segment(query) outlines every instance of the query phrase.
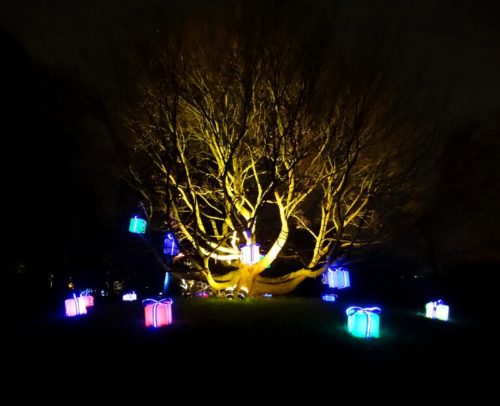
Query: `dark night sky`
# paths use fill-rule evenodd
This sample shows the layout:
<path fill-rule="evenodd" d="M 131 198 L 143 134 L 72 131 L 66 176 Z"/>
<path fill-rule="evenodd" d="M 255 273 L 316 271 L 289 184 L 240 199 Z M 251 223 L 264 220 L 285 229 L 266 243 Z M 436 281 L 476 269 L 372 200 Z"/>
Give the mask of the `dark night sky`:
<path fill-rule="evenodd" d="M 392 55 L 388 68 L 401 77 L 423 70 L 425 91 L 437 98 L 442 96 L 443 89 L 452 87 L 448 109 L 449 129 L 467 127 L 468 123 L 475 121 L 481 124 L 500 112 L 500 8 L 497 1 L 478 0 L 358 1 L 338 0 L 338 16 L 334 23 L 342 46 L 354 55 L 368 50 L 377 38 L 372 34 L 383 27 L 388 35 L 384 40 Z M 79 84 L 76 86 L 101 101 L 106 108 L 113 110 L 115 103 L 121 99 L 128 84 L 127 60 L 134 47 L 156 35 L 157 31 L 181 14 L 187 15 L 197 9 L 197 4 L 203 4 L 213 10 L 224 7 L 225 1 L 99 0 L 72 1 L 62 0 L 0 0 L 0 28 L 10 44 L 17 48 L 14 55 L 21 54 L 27 72 L 36 71 L 26 81 L 27 87 L 37 83 L 38 74 L 53 86 L 62 77 Z M 71 171 L 85 171 L 75 186 L 73 199 L 58 205 L 71 207 L 78 200 L 78 210 L 84 211 L 86 203 L 77 188 L 94 194 L 89 200 L 102 200 L 100 211 L 112 213 L 117 206 L 106 195 L 113 186 L 112 170 L 100 166 L 103 162 L 112 161 L 112 148 L 106 127 L 95 114 L 78 112 L 89 110 L 87 101 L 75 101 L 64 114 L 67 121 L 54 123 L 52 117 L 47 125 L 61 129 L 60 137 L 64 140 L 66 151 L 72 151 L 74 161 L 52 170 L 59 176 L 68 169 L 66 177 L 71 177 Z M 480 221 L 489 227 L 487 240 L 498 222 L 496 217 L 487 216 Z M 45 102 L 34 97 L 26 111 L 37 108 Z M 14 73 L 17 69 L 8 59 L 3 63 Z M 64 111 L 64 107 L 54 102 L 53 111 Z M 25 196 L 28 192 L 16 185 L 18 194 Z M 54 210 L 56 205 L 45 203 L 43 209 Z M 30 97 L 30 89 L 25 89 L 25 94 L 17 98 Z M 58 186 L 53 184 L 53 192 L 57 193 Z M 39 94 L 53 91 L 40 89 Z M 489 251 L 494 251 L 494 245 L 490 243 Z M 26 133 L 35 133 L 30 126 Z M 495 203 L 488 203 L 490 211 Z M 64 137 L 75 137 L 74 142 Z M 484 240 L 478 239 L 477 246 Z M 451 182 L 459 181 L 450 177 Z"/>
<path fill-rule="evenodd" d="M 451 114 L 456 118 L 466 119 L 470 117 L 483 119 L 491 109 L 500 109 L 500 12 L 496 1 L 427 0 L 421 1 L 365 1 L 339 1 L 339 17 L 336 23 L 347 46 L 355 46 L 360 37 L 365 45 L 364 36 L 374 24 L 393 27 L 395 46 L 400 70 L 423 68 L 428 72 L 429 86 L 454 80 Z M 0 22 L 6 31 L 19 38 L 34 59 L 49 67 L 78 75 L 83 82 L 102 92 L 104 98 L 119 97 L 120 82 L 123 78 L 125 58 L 132 46 L 154 34 L 168 18 L 174 18 L 181 11 L 188 14 L 198 3 L 205 4 L 209 2 L 150 0 L 89 0 L 82 2 L 59 0 L 44 1 L 28 0 L 13 0 L 2 3 Z M 223 7 L 224 1 L 212 2 L 212 8 Z"/>

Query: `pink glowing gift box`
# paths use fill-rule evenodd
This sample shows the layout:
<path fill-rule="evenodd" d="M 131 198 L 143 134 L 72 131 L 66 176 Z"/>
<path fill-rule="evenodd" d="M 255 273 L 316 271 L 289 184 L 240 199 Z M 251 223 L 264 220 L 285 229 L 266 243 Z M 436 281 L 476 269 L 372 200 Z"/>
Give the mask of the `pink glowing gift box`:
<path fill-rule="evenodd" d="M 80 299 L 81 297 L 84 301 L 87 308 L 95 306 L 94 305 L 94 298 L 92 295 L 88 294 L 81 294 Z"/>
<path fill-rule="evenodd" d="M 87 314 L 87 309 L 85 299 L 82 297 L 77 297 L 74 294 L 74 298 L 65 300 L 65 309 L 66 315 L 67 317 L 71 317 L 84 314 Z"/>
<path fill-rule="evenodd" d="M 173 300 L 169 298 L 158 300 L 151 299 L 146 299 L 142 302 L 145 306 L 145 323 L 146 327 L 159 327 L 168 325 L 172 323 L 172 306 Z"/>

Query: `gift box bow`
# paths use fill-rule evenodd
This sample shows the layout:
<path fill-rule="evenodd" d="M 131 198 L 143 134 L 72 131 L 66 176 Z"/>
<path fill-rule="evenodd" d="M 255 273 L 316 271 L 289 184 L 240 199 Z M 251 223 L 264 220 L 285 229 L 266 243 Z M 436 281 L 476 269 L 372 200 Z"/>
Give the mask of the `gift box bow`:
<path fill-rule="evenodd" d="M 347 309 L 346 312 L 347 315 L 350 316 L 356 313 L 361 312 L 367 314 L 367 315 L 372 314 L 380 314 L 382 310 L 378 307 L 362 308 L 363 307 L 352 306 Z"/>
<path fill-rule="evenodd" d="M 167 298 L 159 300 L 148 298 L 149 299 L 144 299 L 142 302 L 143 305 L 156 304 L 172 304 L 173 302 L 174 301 L 170 298 Z"/>

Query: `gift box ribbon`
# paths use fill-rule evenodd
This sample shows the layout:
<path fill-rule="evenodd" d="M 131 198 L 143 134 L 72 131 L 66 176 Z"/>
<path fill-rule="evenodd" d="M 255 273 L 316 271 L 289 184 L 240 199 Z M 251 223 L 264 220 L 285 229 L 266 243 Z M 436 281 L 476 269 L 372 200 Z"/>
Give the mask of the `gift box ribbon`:
<path fill-rule="evenodd" d="M 349 307 L 346 311 L 346 314 L 350 317 L 357 313 L 361 313 L 365 314 L 367 318 L 367 322 L 366 337 L 370 337 L 371 329 L 371 317 L 369 317 L 373 314 L 380 314 L 382 310 L 378 307 L 364 308 L 355 306 L 351 306 L 353 307 Z"/>
<path fill-rule="evenodd" d="M 437 307 L 440 305 L 444 305 L 444 302 L 440 299 L 441 300 L 434 301 L 432 302 L 433 308 L 432 317 L 433 319 L 436 318 L 437 312 Z"/>
<path fill-rule="evenodd" d="M 80 305 L 80 303 L 75 293 L 73 293 L 73 299 L 75 303 L 75 306 L 76 314 L 79 315 L 81 314 Z"/>

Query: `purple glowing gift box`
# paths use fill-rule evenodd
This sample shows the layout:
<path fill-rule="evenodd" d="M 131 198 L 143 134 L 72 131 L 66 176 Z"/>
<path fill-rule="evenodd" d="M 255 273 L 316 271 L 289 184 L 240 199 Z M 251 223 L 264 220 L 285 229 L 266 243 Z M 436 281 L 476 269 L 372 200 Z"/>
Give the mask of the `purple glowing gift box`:
<path fill-rule="evenodd" d="M 426 304 L 425 309 L 426 307 L 426 317 L 433 319 L 437 319 L 447 321 L 449 316 L 449 306 L 445 304 L 441 299 L 436 301 L 432 301 Z"/>
<path fill-rule="evenodd" d="M 382 310 L 378 307 L 365 308 L 353 306 L 345 310 L 348 317 L 348 330 L 353 336 L 357 337 L 366 338 L 370 337 L 379 338 L 379 333 L 380 319 L 379 315 Z"/>
<path fill-rule="evenodd" d="M 327 271 L 323 273 L 322 278 L 322 283 L 327 284 L 330 288 L 334 288 L 341 289 L 350 287 L 350 281 L 349 272 L 345 268 L 339 267 L 330 267 Z"/>
<path fill-rule="evenodd" d="M 168 325 L 173 322 L 172 315 L 172 306 L 173 300 L 169 298 L 160 300 L 146 299 L 142 302 L 145 306 L 145 323 L 146 327 L 160 327 Z"/>
<path fill-rule="evenodd" d="M 86 303 L 85 299 L 81 296 L 77 298 L 75 294 L 72 299 L 69 299 L 65 300 L 65 313 L 67 317 L 72 317 L 84 314 L 87 314 L 87 310 Z"/>

